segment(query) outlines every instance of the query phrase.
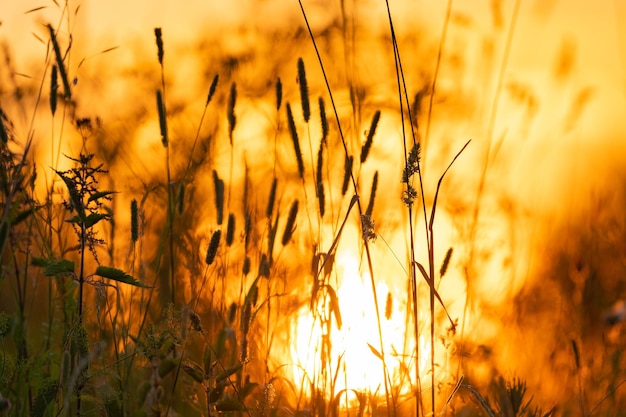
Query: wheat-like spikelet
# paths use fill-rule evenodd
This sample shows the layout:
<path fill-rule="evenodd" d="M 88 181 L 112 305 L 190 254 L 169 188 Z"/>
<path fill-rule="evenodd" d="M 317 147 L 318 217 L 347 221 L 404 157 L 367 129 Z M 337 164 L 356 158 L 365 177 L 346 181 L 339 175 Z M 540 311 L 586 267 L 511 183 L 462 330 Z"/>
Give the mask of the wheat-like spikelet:
<path fill-rule="evenodd" d="M 323 155 L 324 145 L 321 141 L 318 153 L 316 175 L 317 187 L 316 194 L 319 203 L 320 217 L 324 218 L 325 210 L 325 196 L 322 176 L 323 166 Z"/>
<path fill-rule="evenodd" d="M 249 256 L 245 256 L 243 261 L 242 270 L 242 274 L 245 276 L 249 274 L 251 267 L 251 260 Z"/>
<path fill-rule="evenodd" d="M 252 304 L 250 300 L 246 299 L 241 313 L 240 330 L 244 336 L 248 334 L 251 316 L 252 308 Z"/>
<path fill-rule="evenodd" d="M 344 173 L 342 185 L 342 196 L 346 194 L 349 185 L 354 157 L 352 156 L 348 156 L 346 155 L 344 167 Z"/>
<path fill-rule="evenodd" d="M 164 50 L 162 36 L 162 29 L 160 28 L 155 28 L 154 31 L 156 40 L 158 55 L 158 60 L 160 65 L 163 65 Z"/>
<path fill-rule="evenodd" d="M 391 292 L 389 291 L 387 295 L 387 297 L 385 307 L 385 319 L 390 320 L 392 315 L 393 307 L 393 300 Z"/>
<path fill-rule="evenodd" d="M 185 184 L 181 183 L 179 187 L 179 192 L 177 197 L 178 209 L 179 214 L 182 214 L 184 210 L 185 190 Z"/>
<path fill-rule="evenodd" d="M 317 187 L 317 196 L 319 204 L 320 217 L 323 218 L 325 214 L 325 194 L 324 187 L 322 182 L 318 182 Z"/>
<path fill-rule="evenodd" d="M 323 168 L 323 143 L 320 143 L 320 147 L 319 148 L 317 157 L 316 174 L 316 182 L 319 184 L 323 182 L 322 174 Z"/>
<path fill-rule="evenodd" d="M 276 83 L 275 89 L 276 93 L 276 107 L 277 111 L 281 109 L 280 108 L 282 103 L 282 83 L 280 77 L 278 77 Z"/>
<path fill-rule="evenodd" d="M 51 40 L 55 54 L 56 59 L 59 72 L 63 83 L 64 89 L 64 97 L 69 100 L 71 97 L 71 90 L 68 76 L 63 62 L 63 58 L 61 52 L 53 27 L 49 23 L 47 26 L 49 30 Z"/>
<path fill-rule="evenodd" d="M 217 224 L 221 225 L 223 221 L 224 194 L 225 190 L 224 183 L 219 177 L 216 170 L 213 170 L 213 176 L 215 192 L 215 204 L 217 212 Z"/>
<path fill-rule="evenodd" d="M 325 109 L 324 101 L 322 97 L 319 97 L 318 103 L 319 105 L 320 119 L 321 123 L 322 137 L 321 141 L 324 145 L 326 144 L 329 131 L 329 127 Z"/>
<path fill-rule="evenodd" d="M 228 106 L 227 116 L 229 124 L 229 134 L 230 144 L 233 145 L 232 135 L 236 125 L 237 120 L 235 113 L 235 109 L 237 94 L 236 84 L 234 81 L 231 85 L 230 93 L 229 97 Z"/>
<path fill-rule="evenodd" d="M 291 108 L 290 103 L 287 102 L 286 105 L 289 129 L 297 161 L 299 175 L 301 179 L 304 179 L 304 167 L 302 153 L 300 147 L 299 140 L 292 111 Z"/>
<path fill-rule="evenodd" d="M 235 217 L 234 213 L 229 213 L 227 226 L 226 241 L 227 246 L 231 246 L 234 240 L 235 228 Z"/>
<path fill-rule="evenodd" d="M 214 94 L 215 93 L 219 78 L 219 74 L 216 74 L 213 79 L 210 87 L 206 102 L 207 107 L 208 105 L 212 99 L 212 98 Z"/>
<path fill-rule="evenodd" d="M 301 103 L 302 105 L 303 118 L 308 124 L 311 114 L 309 97 L 308 86 L 304 64 L 302 58 L 298 58 L 298 80 L 300 88 Z"/>
<path fill-rule="evenodd" d="M 294 231 L 295 231 L 295 221 L 297 216 L 298 208 L 298 200 L 295 200 L 292 205 L 290 210 L 285 228 L 282 239 L 282 246 L 286 245 L 290 241 Z"/>
<path fill-rule="evenodd" d="M 360 159 L 362 164 L 366 161 L 368 155 L 372 145 L 374 136 L 380 119 L 381 113 L 379 109 L 374 115 L 369 129 L 367 135 L 366 141 L 362 147 Z"/>
<path fill-rule="evenodd" d="M 251 239 L 252 231 L 252 216 L 250 212 L 251 211 L 246 211 L 244 215 L 244 236 L 245 248 L 247 251 L 249 243 Z"/>
<path fill-rule="evenodd" d="M 275 201 L 277 185 L 277 179 L 278 178 L 274 177 L 270 191 L 268 202 L 266 209 L 266 216 L 268 219 L 271 218 Z"/>
<path fill-rule="evenodd" d="M 369 203 L 365 213 L 366 215 L 371 217 L 373 212 L 375 198 L 376 196 L 378 180 L 378 171 L 376 171 L 373 180 L 371 188 L 370 197 Z"/>
<path fill-rule="evenodd" d="M 269 278 L 270 274 L 270 263 L 268 258 L 266 254 L 264 253 L 263 252 L 259 266 L 259 276 L 262 276 L 266 278 Z"/>
<path fill-rule="evenodd" d="M 4 144 L 8 143 L 9 139 L 9 132 L 7 126 L 5 126 L 5 121 L 10 124 L 7 117 L 4 113 L 1 107 L 0 108 L 0 139 Z M 7 223 L 2 223 L 5 224 Z"/>
<path fill-rule="evenodd" d="M 451 258 L 453 252 L 453 248 L 451 246 L 447 251 L 441 266 L 440 271 L 440 277 L 443 277 L 447 271 Z"/>
<path fill-rule="evenodd" d="M 164 104 L 162 92 L 160 89 L 156 91 L 157 106 L 159 117 L 159 123 L 162 143 L 164 147 L 168 147 L 168 141 L 167 124 L 165 102 Z"/>
<path fill-rule="evenodd" d="M 229 307 L 228 316 L 228 322 L 231 326 L 233 324 L 236 318 L 236 315 L 238 307 L 236 303 L 234 302 L 233 301 Z"/>
<path fill-rule="evenodd" d="M 217 229 L 213 234 L 210 241 L 207 251 L 205 261 L 207 265 L 211 265 L 214 262 L 220 242 L 221 238 L 221 230 Z"/>
<path fill-rule="evenodd" d="M 138 200 L 134 199 L 131 202 L 131 207 L 130 205 L 131 213 L 131 241 L 133 242 L 137 242 L 139 236 L 138 217 L 138 208 L 137 201 Z"/>
<path fill-rule="evenodd" d="M 54 116 L 56 111 L 57 105 L 57 99 L 58 93 L 57 95 L 58 85 L 58 67 L 53 64 L 51 73 L 50 94 L 50 106 L 52 115 Z"/>

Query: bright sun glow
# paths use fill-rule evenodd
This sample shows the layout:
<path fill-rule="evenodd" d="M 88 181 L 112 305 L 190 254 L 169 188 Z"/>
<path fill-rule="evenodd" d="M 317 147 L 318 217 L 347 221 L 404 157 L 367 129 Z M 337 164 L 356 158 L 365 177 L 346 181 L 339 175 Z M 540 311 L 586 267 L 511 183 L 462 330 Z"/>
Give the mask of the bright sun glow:
<path fill-rule="evenodd" d="M 381 350 L 376 313 L 369 272 L 359 272 L 359 261 L 354 253 L 349 252 L 339 255 L 336 266 L 339 283 L 337 294 L 343 327 L 339 330 L 334 319 L 330 334 L 331 347 L 329 370 L 337 372 L 334 393 L 347 389 L 377 395 L 384 396 L 384 373 L 381 359 L 377 355 Z M 410 331 L 406 331 L 406 299 L 398 299 L 396 294 L 392 294 L 392 307 L 389 315 L 384 314 L 387 295 L 390 290 L 384 282 L 379 281 L 376 288 L 381 318 L 380 323 L 383 334 L 385 360 L 389 376 L 394 381 L 404 381 L 402 393 L 409 393 L 414 382 L 414 345 Z M 319 372 L 321 350 L 320 345 L 323 335 L 319 320 L 314 319 L 309 307 L 305 305 L 300 311 L 293 325 L 296 342 L 291 346 L 294 363 L 294 375 L 296 381 L 315 377 Z M 420 373 L 424 375 L 430 363 L 430 346 L 421 335 L 419 361 Z"/>

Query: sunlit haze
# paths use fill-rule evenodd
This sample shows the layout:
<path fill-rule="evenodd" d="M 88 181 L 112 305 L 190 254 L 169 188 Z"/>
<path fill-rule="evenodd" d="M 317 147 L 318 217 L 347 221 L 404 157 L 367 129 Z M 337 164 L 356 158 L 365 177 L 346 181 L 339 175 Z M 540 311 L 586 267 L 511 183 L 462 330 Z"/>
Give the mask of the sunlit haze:
<path fill-rule="evenodd" d="M 36 189 L 42 202 L 54 181 L 56 203 L 62 200 L 62 184 L 51 169 L 69 169 L 84 144 L 72 120 L 89 117 L 100 124 L 85 144 L 110 172 L 101 185 L 115 191 L 115 246 L 100 253 L 101 260 L 129 265 L 129 204 L 134 198 L 142 204 L 144 262 L 132 262 L 156 288 L 152 309 L 168 304 L 167 274 L 153 265 L 169 262 L 162 233 L 167 217 L 166 169 L 173 194 L 184 186 L 186 207 L 177 208 L 172 234 L 178 238 L 175 304 L 196 309 L 209 331 L 217 335 L 233 302 L 243 311 L 250 299 L 249 289 L 258 285 L 259 302 L 254 305 L 245 372 L 261 385 L 289 378 L 293 390 L 284 399 L 301 408 L 317 389 L 334 393 L 346 408 L 358 406 L 357 393 L 368 392 L 381 401 L 391 398 L 399 410 L 417 406 L 407 397 L 436 390 L 439 405 L 446 401 L 456 385 L 486 386 L 500 378 L 521 377 L 543 409 L 585 398 L 587 411 L 614 389 L 615 404 L 626 404 L 626 389 L 615 387 L 626 375 L 621 324 L 607 325 L 612 305 L 626 297 L 626 4 L 617 0 L 470 0 L 449 2 L 389 0 L 408 99 L 415 122 L 402 118 L 386 2 L 379 0 L 303 0 L 303 6 L 317 44 L 348 151 L 354 158 L 353 173 L 358 190 L 341 195 L 345 155 L 326 82 L 297 0 L 84 1 L 6 0 L 0 7 L 0 108 L 12 122 L 18 150 L 32 137 L 33 147 L 28 159 L 38 170 Z M 55 28 L 72 88 L 72 100 L 52 117 L 49 110 L 50 72 L 55 60 L 47 24 Z M 402 176 L 414 126 L 420 146 L 425 214 L 421 188 L 410 213 L 403 201 Z M 218 228 L 225 233 L 229 213 L 236 217 L 234 242 L 217 250 L 218 267 L 203 264 L 211 236 Z M 378 180 L 372 215 L 376 237 L 364 246 L 357 206 L 349 206 L 355 193 L 365 213 L 375 176 Z M 166 165 L 154 92 L 164 88 L 170 148 Z M 411 238 L 419 265 L 432 263 L 438 299 L 431 311 L 429 288 L 416 263 L 410 263 Z M 301 105 L 298 59 L 303 58 L 311 103 L 311 119 L 306 123 Z M 285 108 L 290 103 L 303 156 L 304 172 L 300 179 Z M 323 98 L 330 132 L 324 147 L 322 172 L 315 178 L 322 132 L 318 99 Z M 439 186 L 433 230 L 433 259 L 428 259 L 427 227 L 441 175 L 469 140 Z M 226 183 L 225 221 L 216 223 L 215 174 Z M 359 158 L 376 110 L 381 116 L 367 161 L 361 164 Z M 294 200 L 300 204 L 292 238 L 280 242 Z M 261 273 L 273 227 L 277 227 L 269 277 Z M 236 127 L 229 132 L 227 108 L 236 83 Z M 162 28 L 164 47 L 163 74 L 158 63 L 154 29 Z M 265 216 L 273 178 L 278 178 L 275 209 Z M 418 309 L 412 310 L 410 282 L 416 273 Z M 325 190 L 325 215 L 319 213 L 317 181 Z M 220 76 L 214 99 L 205 107 L 213 76 Z M 52 244 L 54 254 L 74 244 L 73 237 Z M 440 267 L 449 248 L 453 248 L 447 272 L 440 278 Z M 467 387 L 455 407 L 462 408 L 473 399 Z M 276 81 L 282 80 L 282 105 L 277 111 Z M 140 293 L 123 290 L 124 301 L 137 300 Z M 245 257 L 252 265 L 249 275 L 241 273 Z M 333 259 L 323 264 L 324 256 L 333 248 Z M 120 307 L 121 317 L 138 313 Z M 435 324 L 431 347 L 431 314 Z"/>

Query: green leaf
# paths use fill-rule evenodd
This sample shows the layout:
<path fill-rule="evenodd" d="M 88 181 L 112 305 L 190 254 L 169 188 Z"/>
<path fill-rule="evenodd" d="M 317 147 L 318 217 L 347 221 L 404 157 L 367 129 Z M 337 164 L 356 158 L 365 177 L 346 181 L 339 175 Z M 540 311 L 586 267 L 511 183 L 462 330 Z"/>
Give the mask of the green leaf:
<path fill-rule="evenodd" d="M 217 342 L 216 354 L 218 360 L 222 358 L 226 353 L 230 346 L 231 350 L 236 344 L 236 338 L 234 329 L 230 327 L 226 327 L 221 329 L 218 335 Z"/>
<path fill-rule="evenodd" d="M 38 267 L 44 267 L 44 276 L 54 276 L 56 275 L 73 273 L 75 267 L 74 262 L 61 258 L 62 259 L 39 258 L 36 257 L 32 259 L 32 265 Z"/>
<path fill-rule="evenodd" d="M 162 360 L 159 366 L 158 371 L 159 377 L 163 378 L 176 369 L 180 360 L 181 359 L 175 358 L 167 358 L 163 360 Z"/>
<path fill-rule="evenodd" d="M 212 366 L 211 361 L 212 354 L 210 346 L 207 344 L 205 347 L 203 354 L 203 358 L 204 372 L 206 375 L 210 375 Z"/>
<path fill-rule="evenodd" d="M 89 228 L 93 226 L 101 220 L 104 219 L 108 218 L 108 214 L 92 213 L 86 217 L 85 222 L 85 228 Z"/>
<path fill-rule="evenodd" d="M 116 281 L 143 288 L 153 288 L 138 281 L 133 277 L 127 274 L 123 271 L 112 267 L 98 266 L 94 274 L 106 278 L 111 279 Z"/>
<path fill-rule="evenodd" d="M 240 363 L 232 367 L 228 368 L 227 368 L 222 372 L 216 376 L 216 381 L 221 381 L 226 379 L 231 376 L 237 372 L 241 369 L 242 369 L 242 364 Z"/>
<path fill-rule="evenodd" d="M 93 194 L 89 197 L 88 202 L 96 201 L 97 200 L 104 197 L 117 193 L 116 191 L 100 191 Z"/>
<path fill-rule="evenodd" d="M 58 382 L 51 379 L 46 379 L 41 387 L 38 392 L 33 404 L 33 407 L 31 411 L 31 415 L 35 417 L 43 417 L 46 413 L 48 407 L 56 397 L 59 386 L 58 387 Z"/>
<path fill-rule="evenodd" d="M 194 362 L 190 361 L 185 361 L 187 362 L 182 364 L 182 369 L 191 377 L 198 383 L 202 383 L 204 379 L 204 373 L 199 365 Z"/>
<path fill-rule="evenodd" d="M 27 219 L 27 218 L 35 212 L 35 208 L 31 207 L 27 209 L 22 211 L 21 211 L 15 215 L 15 216 L 11 221 L 11 225 L 16 225 Z"/>

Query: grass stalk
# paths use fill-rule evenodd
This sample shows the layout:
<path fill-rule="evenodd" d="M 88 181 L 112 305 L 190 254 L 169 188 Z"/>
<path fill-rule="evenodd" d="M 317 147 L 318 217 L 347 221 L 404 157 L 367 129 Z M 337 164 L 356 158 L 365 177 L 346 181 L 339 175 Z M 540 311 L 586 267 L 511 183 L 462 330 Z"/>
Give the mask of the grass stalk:
<path fill-rule="evenodd" d="M 377 322 L 377 327 L 380 351 L 381 357 L 383 358 L 382 362 L 383 376 L 385 388 L 385 395 L 387 403 L 387 415 L 390 416 L 395 412 L 395 400 L 391 397 L 387 367 L 385 361 L 385 355 L 379 305 L 375 282 L 375 277 L 373 265 L 368 239 L 363 238 L 363 241 L 370 278 Z M 298 0 L 305 23 L 319 62 L 329 95 L 335 116 L 336 121 L 339 134 L 346 158 L 350 158 L 347 145 L 341 126 L 337 109 L 329 82 L 319 50 L 314 36 L 308 21 L 307 15 L 304 8 L 301 0 Z M 356 197 L 357 195 L 356 203 L 358 210 L 360 220 L 365 215 L 358 196 L 358 188 L 356 180 L 351 170 L 350 176 Z"/>

